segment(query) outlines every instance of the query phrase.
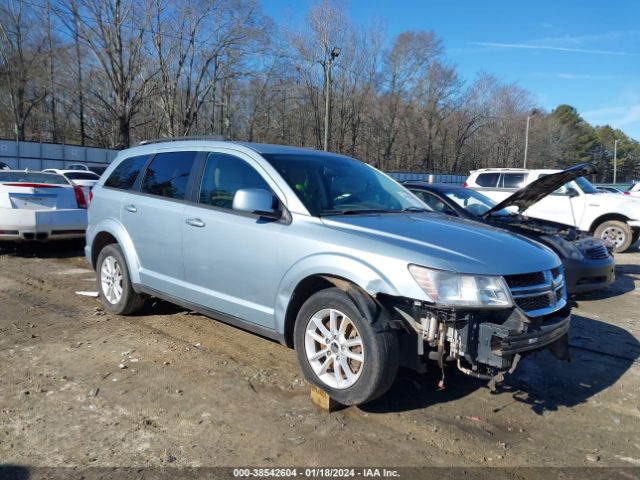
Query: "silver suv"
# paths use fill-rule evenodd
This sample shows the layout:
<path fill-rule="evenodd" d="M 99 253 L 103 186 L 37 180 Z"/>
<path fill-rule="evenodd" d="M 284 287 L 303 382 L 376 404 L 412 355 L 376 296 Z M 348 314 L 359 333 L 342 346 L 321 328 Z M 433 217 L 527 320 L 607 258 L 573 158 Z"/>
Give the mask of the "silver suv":
<path fill-rule="evenodd" d="M 382 395 L 393 383 L 399 364 L 424 372 L 429 358 L 444 372 L 448 361 L 468 375 L 493 381 L 516 362 L 521 354 L 548 348 L 560 358 L 566 358 L 566 336 L 570 317 L 560 260 L 552 251 L 532 241 L 470 221 L 433 213 L 404 187 L 365 163 L 340 155 L 283 146 L 201 140 L 153 142 L 121 152 L 92 191 L 87 234 L 86 259 L 98 273 L 98 290 L 107 309 L 120 315 L 139 311 L 148 296 L 161 298 L 294 347 L 305 377 L 343 404 L 361 404 Z"/>

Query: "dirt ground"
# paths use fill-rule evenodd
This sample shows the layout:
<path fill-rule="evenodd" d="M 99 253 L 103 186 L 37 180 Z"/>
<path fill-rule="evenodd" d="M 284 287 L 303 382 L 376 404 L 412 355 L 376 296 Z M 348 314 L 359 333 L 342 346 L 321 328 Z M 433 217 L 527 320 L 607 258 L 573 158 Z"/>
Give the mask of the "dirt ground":
<path fill-rule="evenodd" d="M 161 301 L 150 302 L 142 314 L 128 318 L 103 313 L 99 300 L 74 293 L 95 290 L 94 274 L 85 266 L 79 244 L 8 247 L 0 251 L 0 463 L 34 466 L 333 466 L 595 466 L 640 467 L 640 250 L 617 255 L 617 281 L 608 291 L 579 298 L 570 333 L 572 363 L 562 363 L 545 353 L 525 358 L 498 393 L 493 394 L 480 382 L 448 369 L 445 390 L 437 391 L 438 372 L 421 375 L 402 370 L 390 393 L 372 404 L 328 414 L 318 410 L 309 402 L 309 389 L 298 368 L 294 352 L 281 345 Z"/>

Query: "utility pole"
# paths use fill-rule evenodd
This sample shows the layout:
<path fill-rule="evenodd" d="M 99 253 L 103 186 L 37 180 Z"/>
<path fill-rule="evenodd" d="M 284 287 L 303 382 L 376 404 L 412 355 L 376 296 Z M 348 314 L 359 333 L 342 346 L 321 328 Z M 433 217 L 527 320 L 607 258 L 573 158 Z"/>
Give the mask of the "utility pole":
<path fill-rule="evenodd" d="M 614 151 L 613 172 L 613 183 L 616 184 L 617 182 L 617 146 L 620 140 L 616 139 L 614 142 Z"/>
<path fill-rule="evenodd" d="M 529 135 L 530 123 L 531 115 L 528 115 L 526 121 L 525 141 L 524 154 L 523 168 L 527 169 L 527 159 L 528 151 Z"/>
<path fill-rule="evenodd" d="M 324 151 L 328 151 L 329 137 L 330 105 L 331 77 L 331 72 L 334 60 L 339 56 L 341 48 L 335 46 L 330 53 L 330 58 L 324 63 L 325 71 L 325 107 L 324 130 L 324 140 L 323 147 Z"/>

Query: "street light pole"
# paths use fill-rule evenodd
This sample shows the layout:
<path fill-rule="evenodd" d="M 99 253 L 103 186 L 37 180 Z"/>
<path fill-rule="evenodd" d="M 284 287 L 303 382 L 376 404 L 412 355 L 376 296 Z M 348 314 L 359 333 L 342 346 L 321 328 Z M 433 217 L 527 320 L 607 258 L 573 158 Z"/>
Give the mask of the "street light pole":
<path fill-rule="evenodd" d="M 529 132 L 531 115 L 528 115 L 526 121 L 525 141 L 524 154 L 523 168 L 527 169 L 528 142 L 529 144 Z"/>
<path fill-rule="evenodd" d="M 334 60 L 334 59 L 338 57 L 341 49 L 338 47 L 334 47 L 331 52 L 330 57 L 325 64 L 325 106 L 324 129 L 324 141 L 323 147 L 324 151 L 328 151 L 329 139 L 330 104 L 331 78 L 331 72 Z"/>
<path fill-rule="evenodd" d="M 614 151 L 613 172 L 613 183 L 616 184 L 617 182 L 617 146 L 620 140 L 616 139 L 614 142 Z"/>

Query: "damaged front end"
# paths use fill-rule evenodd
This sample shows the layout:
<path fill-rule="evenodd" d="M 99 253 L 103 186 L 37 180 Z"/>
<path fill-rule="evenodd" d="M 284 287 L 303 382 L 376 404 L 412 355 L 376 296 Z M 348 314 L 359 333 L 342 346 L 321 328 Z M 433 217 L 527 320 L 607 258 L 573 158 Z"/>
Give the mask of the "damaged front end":
<path fill-rule="evenodd" d="M 423 372 L 427 370 L 427 360 L 435 360 L 443 372 L 439 387 L 444 388 L 444 365 L 448 362 L 454 363 L 461 372 L 473 377 L 488 380 L 492 390 L 503 378 L 504 372 L 514 370 L 521 356 L 546 349 L 550 350 L 559 360 L 569 360 L 567 334 L 570 324 L 571 307 L 567 300 L 562 269 L 558 267 L 552 270 L 521 275 L 504 276 L 514 303 L 510 308 L 483 309 L 470 307 L 443 307 L 433 303 L 399 298 L 388 298 L 385 302 L 397 323 L 401 323 L 406 333 L 402 336 L 402 362 L 404 366 Z"/>

